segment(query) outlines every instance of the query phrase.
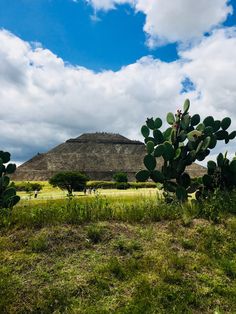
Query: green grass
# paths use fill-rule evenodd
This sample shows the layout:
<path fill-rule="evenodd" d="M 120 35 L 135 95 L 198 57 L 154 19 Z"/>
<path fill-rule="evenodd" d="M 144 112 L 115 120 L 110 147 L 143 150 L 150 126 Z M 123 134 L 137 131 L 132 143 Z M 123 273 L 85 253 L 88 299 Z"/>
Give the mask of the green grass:
<path fill-rule="evenodd" d="M 13 209 L 11 218 L 1 217 L 0 240 L 0 313 L 80 313 L 84 314 L 97 313 L 115 313 L 119 314 L 142 313 L 235 313 L 236 305 L 236 193 L 219 195 L 201 204 L 167 205 L 153 194 L 139 194 L 135 195 L 123 194 L 119 196 L 78 197 L 72 200 L 43 200 L 23 202 Z"/>
<path fill-rule="evenodd" d="M 39 191 L 37 199 L 34 199 L 34 192 L 29 193 L 25 192 L 16 192 L 21 197 L 21 201 L 29 201 L 48 200 L 62 199 L 66 197 L 67 192 L 60 189 L 52 187 L 47 181 L 29 181 L 32 183 L 40 183 L 44 188 L 40 191 Z M 131 195 L 129 196 L 144 195 L 155 195 L 157 190 L 157 189 L 152 187 L 147 189 L 148 188 L 143 188 L 137 187 L 139 188 L 131 188 L 127 190 L 107 189 L 102 189 L 100 188 L 96 189 L 96 194 L 109 196 L 113 197 Z M 84 192 L 74 192 L 75 197 L 84 197 Z M 89 181 L 87 186 L 93 186 L 94 181 Z M 94 193 L 88 194 L 88 190 L 86 197 L 90 197 L 94 195 Z M 147 181 L 146 185 L 153 186 L 153 183 Z M 133 185 L 139 186 L 141 183 L 132 182 Z M 17 181 L 16 184 L 22 182 L 24 181 Z M 107 180 L 106 183 L 110 183 Z M 116 182 L 110 182 L 115 183 Z"/>

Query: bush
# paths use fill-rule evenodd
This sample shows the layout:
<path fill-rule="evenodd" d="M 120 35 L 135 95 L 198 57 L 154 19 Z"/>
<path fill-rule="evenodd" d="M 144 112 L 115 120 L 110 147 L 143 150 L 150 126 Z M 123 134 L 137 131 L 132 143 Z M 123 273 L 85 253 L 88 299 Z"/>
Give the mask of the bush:
<path fill-rule="evenodd" d="M 37 191 L 41 191 L 43 189 L 43 185 L 39 183 L 35 182 L 22 182 L 18 183 L 14 182 L 14 186 L 16 189 L 16 191 L 20 191 L 31 192 L 37 190 Z"/>
<path fill-rule="evenodd" d="M 122 172 L 118 172 L 114 174 L 113 177 L 114 181 L 118 183 L 128 182 L 128 178 L 126 173 Z"/>
<path fill-rule="evenodd" d="M 136 188 L 134 189 L 145 188 L 156 188 L 157 186 L 158 185 L 154 182 L 129 182 L 130 186 L 130 188 Z"/>
<path fill-rule="evenodd" d="M 119 182 L 117 183 L 116 184 L 116 188 L 120 190 L 125 190 L 129 188 L 130 188 L 130 184 L 125 182 Z"/>
<path fill-rule="evenodd" d="M 106 189 L 115 189 L 117 188 L 117 184 L 116 182 L 108 181 L 89 181 L 86 186 L 89 188 L 94 188 L 99 189 L 97 188 Z M 136 188 L 134 189 L 145 188 L 156 188 L 157 186 L 157 184 L 153 182 L 130 182 L 128 183 L 131 189 L 132 188 Z"/>
<path fill-rule="evenodd" d="M 90 188 L 94 188 L 99 189 L 97 188 L 108 189 L 115 189 L 116 187 L 116 182 L 108 181 L 90 181 L 87 183 L 87 187 Z"/>

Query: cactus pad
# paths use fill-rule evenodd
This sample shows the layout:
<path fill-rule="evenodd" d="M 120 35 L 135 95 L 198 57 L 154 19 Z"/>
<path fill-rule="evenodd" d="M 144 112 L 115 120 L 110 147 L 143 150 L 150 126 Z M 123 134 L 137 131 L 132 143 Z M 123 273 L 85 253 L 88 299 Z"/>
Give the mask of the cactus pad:
<path fill-rule="evenodd" d="M 143 125 L 141 129 L 141 132 L 144 138 L 147 138 L 149 136 L 150 132 L 149 128 L 145 125 Z"/>
<path fill-rule="evenodd" d="M 175 122 L 175 118 L 173 113 L 169 112 L 167 115 L 166 119 L 168 123 L 168 124 L 173 125 Z"/>
<path fill-rule="evenodd" d="M 140 170 L 137 174 L 136 172 L 136 176 L 135 176 L 137 181 L 141 182 L 145 182 L 149 177 L 150 176 L 150 172 L 147 170 Z"/>

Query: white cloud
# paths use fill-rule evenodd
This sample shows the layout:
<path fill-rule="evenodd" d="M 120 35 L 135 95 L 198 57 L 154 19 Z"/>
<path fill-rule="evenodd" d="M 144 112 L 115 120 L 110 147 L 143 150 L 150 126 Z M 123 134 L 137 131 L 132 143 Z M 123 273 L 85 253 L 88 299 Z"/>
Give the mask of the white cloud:
<path fill-rule="evenodd" d="M 101 131 L 118 132 L 126 136 L 136 139 L 140 138 L 140 127 L 148 116 L 158 116 L 165 118 L 166 112 L 176 110 L 178 106 L 182 106 L 183 99 L 188 96 L 192 102 L 192 111 L 215 116 L 221 118 L 225 115 L 232 117 L 236 129 L 236 96 L 234 83 L 236 79 L 236 59 L 236 29 L 215 31 L 211 37 L 205 38 L 196 46 L 181 52 L 179 61 L 167 63 L 149 57 L 145 57 L 117 71 L 105 71 L 97 73 L 83 67 L 66 65 L 62 60 L 50 51 L 39 46 L 34 47 L 8 32 L 4 30 L 0 31 L 0 97 L 1 119 L 0 123 L 1 149 L 9 150 L 17 161 L 24 160 L 38 152 L 42 152 L 69 138 L 78 136 L 84 132 Z M 181 95 L 182 87 L 181 83 L 187 76 L 195 85 L 197 89 Z M 230 151 L 236 150 L 232 145 Z"/>
<path fill-rule="evenodd" d="M 84 0 L 88 3 L 92 5 L 95 9 L 96 10 L 102 10 L 107 11 L 113 9 L 115 9 L 116 5 L 127 4 L 125 3 L 132 4 L 133 4 L 137 1 L 135 0 Z M 78 0 L 77 1 L 78 3 Z"/>
<path fill-rule="evenodd" d="M 97 10 L 103 10 L 107 11 L 113 9 L 118 5 L 127 3 L 134 7 L 136 11 L 143 12 L 146 16 L 146 21 L 144 26 L 144 30 L 147 35 L 147 44 L 152 48 L 158 45 L 164 44 L 168 42 L 185 42 L 202 36 L 204 33 L 209 32 L 226 20 L 227 16 L 232 13 L 232 6 L 229 5 L 228 0 L 176 0 L 172 1 L 164 0 L 86 0 Z"/>

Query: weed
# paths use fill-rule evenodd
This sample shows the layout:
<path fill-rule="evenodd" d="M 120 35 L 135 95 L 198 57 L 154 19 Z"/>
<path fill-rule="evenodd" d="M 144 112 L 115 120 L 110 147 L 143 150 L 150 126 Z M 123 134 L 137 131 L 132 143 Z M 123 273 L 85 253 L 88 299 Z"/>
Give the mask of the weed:
<path fill-rule="evenodd" d="M 106 230 L 102 227 L 97 225 L 90 225 L 88 228 L 87 232 L 87 236 L 90 241 L 95 244 L 96 244 L 102 241 L 105 231 Z"/>
<path fill-rule="evenodd" d="M 136 251 L 141 251 L 142 249 L 142 247 L 140 243 L 136 240 L 132 240 L 130 241 L 122 237 L 115 242 L 114 247 L 116 250 L 122 254 L 131 254 Z"/>
<path fill-rule="evenodd" d="M 47 235 L 43 234 L 37 234 L 37 235 L 29 239 L 28 244 L 29 247 L 32 252 L 38 253 L 46 251 L 48 248 L 48 242 Z"/>

